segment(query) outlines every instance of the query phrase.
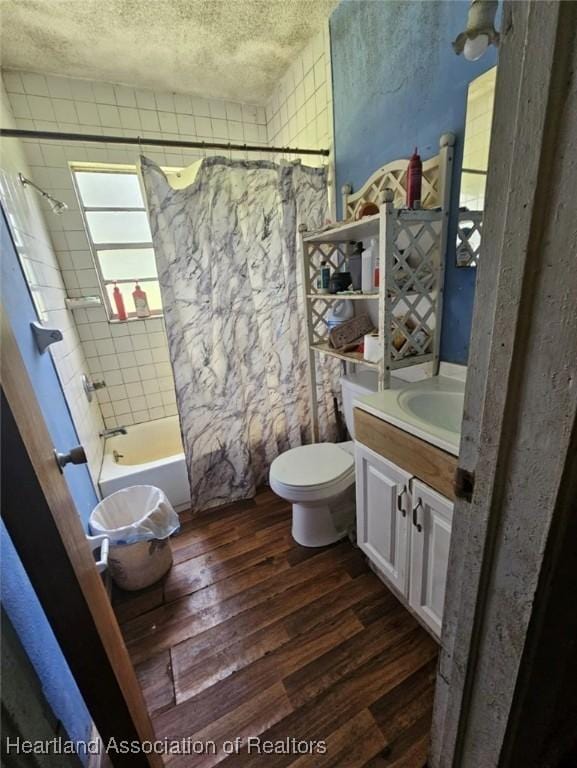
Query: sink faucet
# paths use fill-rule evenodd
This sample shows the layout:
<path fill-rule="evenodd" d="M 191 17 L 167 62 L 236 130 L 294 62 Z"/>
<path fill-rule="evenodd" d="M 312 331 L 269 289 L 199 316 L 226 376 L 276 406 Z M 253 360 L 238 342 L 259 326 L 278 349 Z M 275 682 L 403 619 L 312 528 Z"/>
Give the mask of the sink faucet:
<path fill-rule="evenodd" d="M 126 427 L 122 426 L 117 427 L 105 429 L 99 433 L 100 438 L 105 438 L 121 434 L 126 435 L 127 431 Z"/>

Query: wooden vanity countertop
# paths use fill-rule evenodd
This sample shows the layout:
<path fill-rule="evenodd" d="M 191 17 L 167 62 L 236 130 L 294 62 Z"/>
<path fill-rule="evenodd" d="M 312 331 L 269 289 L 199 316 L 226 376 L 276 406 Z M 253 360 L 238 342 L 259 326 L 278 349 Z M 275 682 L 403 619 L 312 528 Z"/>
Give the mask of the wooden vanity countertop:
<path fill-rule="evenodd" d="M 450 500 L 454 500 L 454 475 L 459 462 L 457 457 L 359 408 L 354 408 L 355 439 L 399 467 L 410 473 Z"/>

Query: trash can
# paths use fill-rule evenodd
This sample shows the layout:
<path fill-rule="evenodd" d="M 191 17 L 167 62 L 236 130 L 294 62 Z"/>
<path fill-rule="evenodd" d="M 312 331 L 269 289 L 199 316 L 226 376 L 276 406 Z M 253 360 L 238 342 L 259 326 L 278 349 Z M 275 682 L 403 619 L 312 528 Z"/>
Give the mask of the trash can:
<path fill-rule="evenodd" d="M 112 578 L 120 588 L 131 591 L 145 588 L 162 578 L 172 566 L 172 553 L 167 538 L 179 528 L 179 519 L 163 491 L 153 486 L 138 485 L 117 491 L 103 499 L 94 509 L 89 518 L 89 526 L 92 534 L 107 536 L 110 541 L 108 564 Z"/>

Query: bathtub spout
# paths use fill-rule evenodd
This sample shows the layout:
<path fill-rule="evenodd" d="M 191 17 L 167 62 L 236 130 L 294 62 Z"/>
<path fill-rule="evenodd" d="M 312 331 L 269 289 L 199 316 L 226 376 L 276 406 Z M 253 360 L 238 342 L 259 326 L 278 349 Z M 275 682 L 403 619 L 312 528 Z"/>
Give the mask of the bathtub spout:
<path fill-rule="evenodd" d="M 117 427 L 105 429 L 99 433 L 100 438 L 105 438 L 120 434 L 126 435 L 127 431 L 126 427 L 122 426 Z"/>

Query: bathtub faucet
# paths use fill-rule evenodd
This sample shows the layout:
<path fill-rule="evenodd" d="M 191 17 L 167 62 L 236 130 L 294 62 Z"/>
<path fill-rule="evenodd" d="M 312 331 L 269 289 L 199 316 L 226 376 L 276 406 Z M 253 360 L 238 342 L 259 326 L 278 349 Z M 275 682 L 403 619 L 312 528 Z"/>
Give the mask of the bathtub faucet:
<path fill-rule="evenodd" d="M 122 426 L 117 427 L 105 429 L 99 433 L 100 438 L 105 438 L 121 434 L 126 435 L 127 431 L 126 427 Z"/>

